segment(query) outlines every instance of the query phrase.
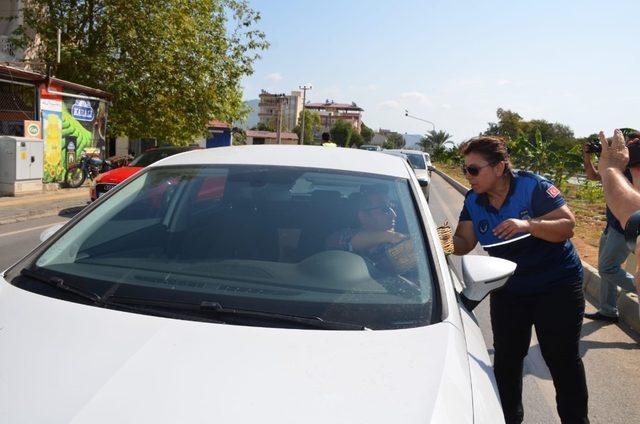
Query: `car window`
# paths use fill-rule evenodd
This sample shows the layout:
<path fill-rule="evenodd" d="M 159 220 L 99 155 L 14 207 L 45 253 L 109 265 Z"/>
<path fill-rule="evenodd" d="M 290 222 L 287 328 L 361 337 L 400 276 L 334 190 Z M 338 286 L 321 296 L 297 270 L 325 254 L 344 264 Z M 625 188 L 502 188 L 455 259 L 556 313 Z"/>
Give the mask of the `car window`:
<path fill-rule="evenodd" d="M 187 303 L 216 302 L 229 307 L 320 318 L 329 321 L 353 323 L 375 329 L 388 329 L 426 325 L 431 322 L 435 299 L 430 260 L 408 181 L 404 179 L 363 174 L 289 167 L 228 166 L 150 168 L 104 200 L 44 252 L 35 262 L 35 269 L 58 276 L 97 293 L 104 293 L 117 283 L 119 294 L 134 292 L 137 297 L 169 301 L 178 297 Z M 381 239 L 367 245 L 358 244 L 361 238 L 368 239 Z"/>
<path fill-rule="evenodd" d="M 425 160 L 422 154 L 418 153 L 409 153 L 405 152 L 403 153 L 407 156 L 412 168 L 417 169 L 426 169 L 426 165 Z"/>

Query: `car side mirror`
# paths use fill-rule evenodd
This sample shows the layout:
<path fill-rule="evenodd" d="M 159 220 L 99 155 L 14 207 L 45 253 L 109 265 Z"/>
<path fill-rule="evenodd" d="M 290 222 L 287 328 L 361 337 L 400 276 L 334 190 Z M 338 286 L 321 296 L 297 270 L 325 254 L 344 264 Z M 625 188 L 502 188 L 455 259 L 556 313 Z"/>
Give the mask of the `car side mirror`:
<path fill-rule="evenodd" d="M 490 293 L 504 286 L 508 279 L 515 271 L 517 264 L 504 259 L 487 256 L 473 255 L 466 255 L 462 257 L 462 264 L 463 280 L 465 287 L 461 294 L 461 299 L 464 306 L 471 311 Z"/>
<path fill-rule="evenodd" d="M 40 242 L 44 242 L 60 229 L 64 226 L 64 223 L 60 223 L 52 226 L 44 230 L 40 235 Z"/>

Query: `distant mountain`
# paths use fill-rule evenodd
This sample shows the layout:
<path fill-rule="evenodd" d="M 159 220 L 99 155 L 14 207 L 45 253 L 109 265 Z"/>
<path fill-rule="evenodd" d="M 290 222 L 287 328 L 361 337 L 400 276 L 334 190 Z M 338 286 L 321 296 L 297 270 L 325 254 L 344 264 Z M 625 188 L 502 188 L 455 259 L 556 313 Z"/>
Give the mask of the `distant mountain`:
<path fill-rule="evenodd" d="M 259 120 L 258 112 L 259 110 L 258 106 L 259 102 L 259 99 L 253 99 L 242 102 L 247 106 L 251 109 L 251 110 L 247 117 L 244 121 L 237 121 L 233 123 L 234 126 L 245 129 L 253 128 L 258 124 Z"/>

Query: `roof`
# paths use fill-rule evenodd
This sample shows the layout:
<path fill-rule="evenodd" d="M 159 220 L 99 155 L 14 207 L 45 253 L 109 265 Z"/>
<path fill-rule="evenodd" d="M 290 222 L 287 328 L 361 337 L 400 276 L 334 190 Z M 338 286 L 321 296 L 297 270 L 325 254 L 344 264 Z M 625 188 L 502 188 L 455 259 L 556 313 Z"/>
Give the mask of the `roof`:
<path fill-rule="evenodd" d="M 220 128 L 231 128 L 231 125 L 223 121 L 222 121 L 214 119 L 207 124 L 207 127 Z"/>
<path fill-rule="evenodd" d="M 34 84 L 49 81 L 53 83 L 58 84 L 62 87 L 85 95 L 108 99 L 112 99 L 113 95 L 108 92 L 57 78 L 53 77 L 48 80 L 46 75 L 6 65 L 0 64 L 0 76 L 14 80 L 33 82 Z"/>
<path fill-rule="evenodd" d="M 421 155 L 425 153 L 425 152 L 419 150 L 409 149 L 385 149 L 385 151 L 390 152 L 397 152 L 405 154 L 419 154 Z"/>
<path fill-rule="evenodd" d="M 258 138 L 264 138 L 275 139 L 278 137 L 276 132 L 265 131 L 249 130 L 245 131 L 247 137 Z M 281 139 L 285 139 L 298 140 L 298 137 L 296 133 L 286 132 L 281 132 Z"/>
<path fill-rule="evenodd" d="M 225 164 L 237 164 L 256 165 L 302 167 L 358 172 L 383 175 L 402 178 L 411 178 L 411 172 L 404 160 L 398 157 L 387 155 L 380 152 L 372 152 L 364 150 L 344 148 L 328 148 L 320 146 L 261 145 L 248 145 L 213 148 L 183 153 L 169 157 L 150 166 L 190 165 Z"/>
<path fill-rule="evenodd" d="M 354 103 L 344 103 L 326 102 L 324 103 L 307 103 L 305 106 L 306 109 L 337 109 L 348 110 L 365 111 Z"/>

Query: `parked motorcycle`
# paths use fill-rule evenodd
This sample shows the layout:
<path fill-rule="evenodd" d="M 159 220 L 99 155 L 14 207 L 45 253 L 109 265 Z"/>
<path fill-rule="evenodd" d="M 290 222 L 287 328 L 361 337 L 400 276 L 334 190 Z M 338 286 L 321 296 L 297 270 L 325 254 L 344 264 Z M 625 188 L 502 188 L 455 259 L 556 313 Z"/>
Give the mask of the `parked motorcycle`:
<path fill-rule="evenodd" d="M 100 174 L 119 167 L 128 165 L 131 158 L 130 156 L 121 156 L 109 158 L 104 160 L 95 155 L 90 155 L 83 151 L 78 162 L 70 164 L 65 177 L 65 181 L 68 186 L 74 188 L 80 187 L 88 177 L 92 181 Z"/>

